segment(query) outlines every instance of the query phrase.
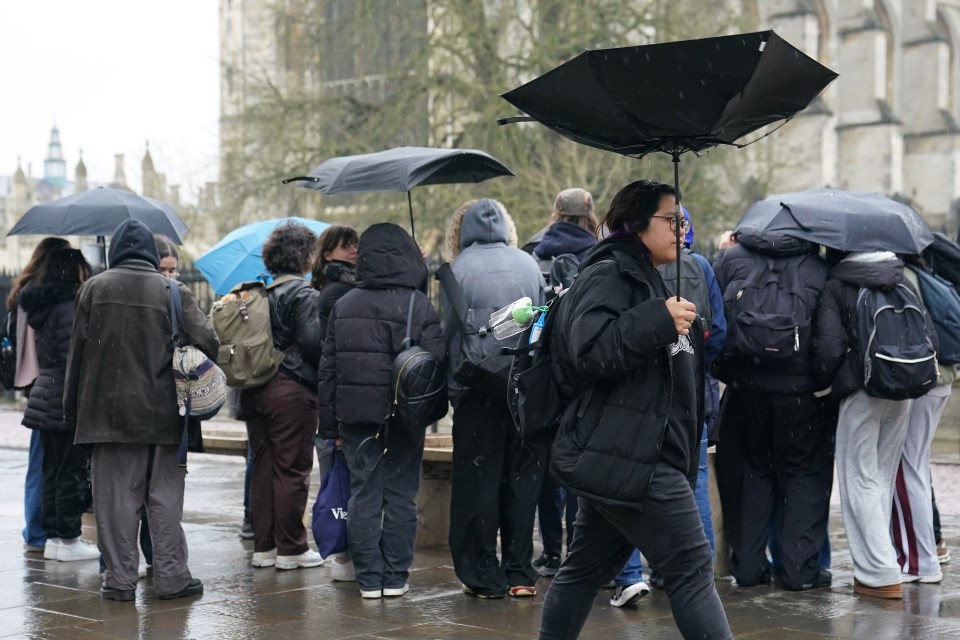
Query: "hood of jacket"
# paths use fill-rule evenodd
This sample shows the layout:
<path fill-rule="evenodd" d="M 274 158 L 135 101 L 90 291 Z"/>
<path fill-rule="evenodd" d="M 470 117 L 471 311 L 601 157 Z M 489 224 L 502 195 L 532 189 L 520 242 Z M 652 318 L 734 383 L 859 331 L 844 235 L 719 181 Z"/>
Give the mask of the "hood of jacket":
<path fill-rule="evenodd" d="M 805 240 L 798 239 L 780 232 L 764 232 L 748 228 L 737 232 L 737 242 L 757 253 L 772 257 L 785 257 L 799 255 L 806 253 L 817 253 L 818 245 Z"/>
<path fill-rule="evenodd" d="M 52 309 L 62 302 L 72 301 L 76 298 L 77 290 L 70 285 L 59 283 L 43 283 L 24 289 L 19 296 L 18 301 L 26 313 L 28 324 L 35 329 L 39 329 L 46 321 Z"/>
<path fill-rule="evenodd" d="M 854 253 L 848 256 L 830 270 L 830 277 L 860 287 L 866 287 L 872 289 L 892 289 L 902 280 L 904 265 L 903 261 L 891 252 L 883 251 L 862 253 Z"/>
<path fill-rule="evenodd" d="M 153 233 L 142 223 L 133 219 L 128 219 L 119 226 L 112 236 L 108 253 L 108 267 L 113 268 L 129 261 L 139 261 L 148 263 L 158 270 L 160 259 Z"/>
<path fill-rule="evenodd" d="M 501 204 L 493 199 L 467 201 L 455 211 L 448 224 L 445 237 L 445 256 L 448 261 L 454 260 L 460 253 L 462 249 L 478 242 L 484 244 L 500 242 L 513 247 L 517 247 L 517 234 L 514 221 Z"/>
<path fill-rule="evenodd" d="M 375 289 L 397 287 L 419 288 L 425 283 L 427 276 L 427 269 L 418 246 L 411 236 L 398 225 L 390 223 L 379 223 L 371 226 L 361 235 L 358 243 L 355 279 L 357 288 Z"/>
<path fill-rule="evenodd" d="M 533 250 L 534 255 L 539 259 L 549 259 L 564 254 L 573 254 L 580 257 L 596 244 L 597 240 L 590 231 L 574 223 L 563 221 L 557 221 L 543 235 L 539 243 Z"/>

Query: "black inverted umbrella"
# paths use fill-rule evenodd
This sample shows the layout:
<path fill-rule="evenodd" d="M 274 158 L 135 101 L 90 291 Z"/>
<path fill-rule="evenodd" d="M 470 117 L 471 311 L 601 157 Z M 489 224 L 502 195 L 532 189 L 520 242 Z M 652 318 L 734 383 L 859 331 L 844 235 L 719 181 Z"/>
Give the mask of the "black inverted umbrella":
<path fill-rule="evenodd" d="M 735 145 L 740 137 L 767 125 L 790 118 L 810 104 L 837 75 L 800 51 L 771 31 L 640 46 L 588 51 L 525 84 L 501 96 L 530 116 L 500 120 L 501 124 L 532 119 L 581 144 L 636 157 L 657 151 L 672 154 L 678 198 L 675 213 L 678 261 L 681 247 L 680 232 L 679 162 L 681 153 L 702 151 L 723 144 Z"/>
<path fill-rule="evenodd" d="M 296 181 L 301 186 L 330 194 L 400 191 L 407 193 L 411 227 L 411 233 L 415 238 L 411 189 L 423 185 L 466 183 L 478 183 L 494 177 L 515 175 L 509 168 L 485 152 L 471 149 L 446 149 L 422 147 L 399 147 L 374 153 L 331 158 L 317 166 L 308 176 L 285 179 L 284 184 Z"/>
<path fill-rule="evenodd" d="M 764 234 L 782 234 L 846 251 L 867 251 L 886 250 L 904 254 L 919 254 L 934 241 L 933 233 L 917 212 L 909 206 L 876 193 L 849 192 L 831 189 L 815 189 L 801 192 L 774 195 L 751 206 L 735 227 L 735 231 L 742 232 L 751 229 Z"/>
<path fill-rule="evenodd" d="M 20 218 L 7 235 L 110 236 L 126 219 L 135 219 L 141 222 L 154 233 L 166 235 L 176 243 L 181 245 L 188 228 L 170 205 L 129 191 L 102 187 L 78 193 L 32 207 Z"/>

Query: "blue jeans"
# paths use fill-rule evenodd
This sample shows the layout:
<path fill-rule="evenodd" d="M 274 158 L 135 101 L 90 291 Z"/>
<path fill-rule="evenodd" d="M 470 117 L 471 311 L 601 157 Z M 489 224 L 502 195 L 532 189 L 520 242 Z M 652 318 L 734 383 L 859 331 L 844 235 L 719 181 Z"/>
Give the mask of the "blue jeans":
<path fill-rule="evenodd" d="M 43 526 L 42 509 L 42 496 L 43 476 L 42 472 L 43 452 L 39 430 L 31 430 L 31 434 L 24 493 L 25 525 L 22 534 L 25 543 L 32 546 L 41 547 L 45 546 L 46 538 Z"/>
<path fill-rule="evenodd" d="M 641 555 L 639 549 L 635 549 L 626 564 L 618 575 L 614 579 L 615 586 L 627 586 L 638 583 L 643 581 L 643 565 Z"/>
<path fill-rule="evenodd" d="M 715 540 L 712 522 L 712 513 L 709 496 L 708 471 L 708 439 L 707 429 L 705 424 L 700 446 L 700 457 L 698 475 L 694 495 L 704 532 L 712 550 L 715 550 Z"/>
<path fill-rule="evenodd" d="M 573 534 L 573 528 L 578 506 L 577 497 L 572 493 L 561 487 L 546 472 L 537 506 L 538 518 L 544 554 L 551 556 L 560 556 L 563 549 L 563 525 L 562 521 L 566 521 L 566 545 L 569 550 Z"/>
<path fill-rule="evenodd" d="M 684 473 L 660 461 L 654 468 L 642 509 L 602 504 L 581 498 L 571 550 L 549 587 L 542 608 L 540 640 L 577 638 L 590 612 L 600 588 L 614 578 L 637 548 L 642 548 L 649 561 L 658 567 L 662 575 L 674 618 L 682 637 L 709 640 L 731 640 L 732 635 L 714 583 L 711 550 L 702 529 L 692 491 Z"/>

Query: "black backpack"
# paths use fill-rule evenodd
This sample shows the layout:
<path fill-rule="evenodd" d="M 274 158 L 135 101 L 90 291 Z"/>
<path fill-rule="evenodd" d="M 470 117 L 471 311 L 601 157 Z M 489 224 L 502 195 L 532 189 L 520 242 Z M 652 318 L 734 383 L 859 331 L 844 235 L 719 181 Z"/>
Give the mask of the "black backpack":
<path fill-rule="evenodd" d="M 705 275 L 699 263 L 689 248 L 682 247 L 680 261 L 661 264 L 657 268 L 668 292 L 672 295 L 676 295 L 677 272 L 678 266 L 680 273 L 680 295 L 685 299 L 695 304 L 697 314 L 705 320 L 707 330 L 711 328 L 712 316 L 712 309 L 710 305 Z"/>
<path fill-rule="evenodd" d="M 910 287 L 901 283 L 891 290 L 861 288 L 857 300 L 856 312 L 858 326 L 860 371 L 866 392 L 873 397 L 898 400 L 920 397 L 936 385 L 937 377 L 936 353 L 928 334 L 922 304 Z"/>
<path fill-rule="evenodd" d="M 13 390 L 15 381 L 17 360 L 16 335 L 17 309 L 8 311 L 6 320 L 0 333 L 0 386 L 7 390 Z"/>
<path fill-rule="evenodd" d="M 546 284 L 545 299 L 548 303 L 561 291 L 571 286 L 578 273 L 580 261 L 574 254 L 566 253 L 547 259 L 536 258 L 538 262 Z"/>
<path fill-rule="evenodd" d="M 396 356 L 393 363 L 393 393 L 391 417 L 396 425 L 415 435 L 422 433 L 427 426 L 446 416 L 448 406 L 447 395 L 446 372 L 442 362 L 427 350 L 414 343 L 411 336 L 414 307 L 417 292 L 413 291 L 410 296 L 406 332 L 401 353 Z"/>
<path fill-rule="evenodd" d="M 922 253 L 923 260 L 932 272 L 944 279 L 960 291 L 960 246 L 941 233 L 938 232 L 934 234 L 934 242 L 925 249 Z"/>
<path fill-rule="evenodd" d="M 776 365 L 805 357 L 808 350 L 811 330 L 811 319 L 808 312 L 804 285 L 800 276 L 800 266 L 808 255 L 776 259 L 755 254 L 755 265 L 739 288 L 735 291 L 730 314 L 727 342 L 734 353 L 750 359 L 757 364 Z"/>

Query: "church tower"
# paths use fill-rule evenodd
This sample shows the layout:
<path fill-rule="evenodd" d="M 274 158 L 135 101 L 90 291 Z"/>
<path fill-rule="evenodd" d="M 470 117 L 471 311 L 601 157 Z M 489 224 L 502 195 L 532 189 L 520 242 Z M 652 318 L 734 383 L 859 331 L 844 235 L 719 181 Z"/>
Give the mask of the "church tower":
<path fill-rule="evenodd" d="M 79 159 L 75 169 L 75 185 L 74 192 L 77 193 L 88 190 L 87 175 L 87 169 L 83 160 L 82 153 L 82 148 L 79 154 Z"/>
<path fill-rule="evenodd" d="M 44 182 L 52 186 L 55 191 L 60 191 L 67 185 L 66 170 L 66 163 L 63 156 L 58 127 L 54 125 L 51 130 L 51 135 L 49 144 L 47 157 L 44 162 Z"/>

